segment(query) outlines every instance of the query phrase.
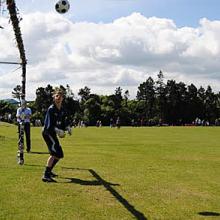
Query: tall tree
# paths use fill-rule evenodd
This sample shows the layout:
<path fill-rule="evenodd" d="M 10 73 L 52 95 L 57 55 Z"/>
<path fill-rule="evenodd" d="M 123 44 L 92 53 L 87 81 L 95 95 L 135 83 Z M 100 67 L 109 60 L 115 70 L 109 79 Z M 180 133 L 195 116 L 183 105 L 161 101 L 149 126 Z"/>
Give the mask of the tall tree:
<path fill-rule="evenodd" d="M 126 90 L 124 94 L 125 107 L 127 107 L 128 100 L 130 95 L 128 90 Z"/>
<path fill-rule="evenodd" d="M 87 99 L 88 100 L 89 99 L 91 91 L 90 93 L 90 91 L 91 89 L 86 86 L 85 87 L 80 89 L 78 93 L 79 97 L 80 95 L 81 101 L 82 102 L 84 103 Z"/>
<path fill-rule="evenodd" d="M 37 111 L 41 112 L 43 113 L 42 118 L 45 114 L 47 109 L 51 104 L 53 100 L 52 96 L 53 92 L 54 91 L 52 86 L 49 83 L 46 88 L 40 87 L 36 90 L 36 98 L 35 103 Z"/>
<path fill-rule="evenodd" d="M 154 81 L 150 76 L 146 81 L 139 85 L 137 93 L 137 100 L 139 101 L 143 101 L 144 103 L 144 115 L 143 115 L 147 120 L 152 118 L 154 116 L 153 112 L 155 101 L 155 87 L 154 89 L 155 84 Z"/>
<path fill-rule="evenodd" d="M 216 102 L 217 114 L 216 119 L 219 119 L 220 117 L 220 93 L 219 91 L 216 95 Z M 219 120 L 219 122 L 220 122 L 220 121 Z"/>
<path fill-rule="evenodd" d="M 164 113 L 165 115 L 166 103 L 166 86 L 164 82 L 164 76 L 162 71 L 160 70 L 159 74 L 157 76 L 158 78 L 156 82 L 156 102 L 157 102 L 156 106 L 158 114 L 159 120 L 163 121 L 165 120 L 165 116 Z"/>
<path fill-rule="evenodd" d="M 201 86 L 198 90 L 197 94 L 198 96 L 198 107 L 199 105 L 198 110 L 198 116 L 200 119 L 204 119 L 205 117 L 205 101 L 206 97 L 205 93 L 205 89 Z"/>
<path fill-rule="evenodd" d="M 101 109 L 100 98 L 99 96 L 95 94 L 91 94 L 89 99 L 84 103 L 85 108 L 84 111 L 84 115 L 87 121 L 90 125 L 95 125 L 97 120 L 101 120 Z"/>
<path fill-rule="evenodd" d="M 167 101 L 167 105 L 165 114 L 166 120 L 168 123 L 173 124 L 177 124 L 178 120 L 177 113 L 178 93 L 177 89 L 178 91 L 177 85 L 175 80 L 168 80 L 166 85 L 167 95 L 166 94 Z"/>
<path fill-rule="evenodd" d="M 17 16 L 17 8 L 15 2 L 15 0 L 7 0 L 6 2 L 12 24 L 14 31 L 16 39 L 17 45 L 19 51 L 21 62 L 22 69 L 21 92 L 21 98 L 24 99 L 25 99 L 26 87 L 26 63 L 27 63 L 25 51 L 23 41 L 19 24 L 19 20 Z"/>
<path fill-rule="evenodd" d="M 12 97 L 16 99 L 20 100 L 21 93 L 22 91 L 21 92 L 22 89 L 20 85 L 18 85 L 13 89 L 12 93 Z"/>
<path fill-rule="evenodd" d="M 199 114 L 199 105 L 198 90 L 194 84 L 192 84 L 187 87 L 187 93 L 186 114 L 187 122 L 190 123 L 194 121 L 198 116 Z"/>
<path fill-rule="evenodd" d="M 112 119 L 114 118 L 115 110 L 114 106 L 114 102 L 111 97 L 113 96 L 102 96 L 100 97 L 101 101 L 101 118 L 104 125 L 109 125 L 110 120 L 112 117 Z"/>
<path fill-rule="evenodd" d="M 114 97 L 115 109 L 115 114 L 118 116 L 120 116 L 121 112 L 122 102 L 123 99 L 122 94 L 122 89 L 121 87 L 117 87 L 115 90 L 115 93 L 113 97 Z"/>
<path fill-rule="evenodd" d="M 217 117 L 217 98 L 213 92 L 211 86 L 208 86 L 205 92 L 205 104 L 204 102 L 205 110 L 205 119 L 208 120 L 208 121 L 213 123 L 214 122 L 216 117 Z"/>
<path fill-rule="evenodd" d="M 91 89 L 86 86 L 85 87 L 80 89 L 78 93 L 78 94 L 80 97 L 79 105 L 80 107 L 78 115 L 78 118 L 79 116 L 81 121 L 81 119 L 88 120 L 86 117 L 86 119 L 82 116 L 84 116 L 85 106 L 85 102 L 90 98 L 91 90 Z"/>
<path fill-rule="evenodd" d="M 188 118 L 187 120 L 187 91 L 186 84 L 182 82 L 179 82 L 177 85 L 177 96 L 178 100 L 176 108 L 178 121 L 177 123 L 180 125 L 181 125 L 187 122 Z"/>
<path fill-rule="evenodd" d="M 69 85 L 67 84 L 65 89 L 65 93 L 66 93 L 63 105 L 64 105 L 66 110 L 67 110 L 68 116 L 70 121 L 73 121 L 75 119 L 75 115 L 77 111 L 78 112 L 80 107 L 79 106 L 79 101 L 74 98 L 74 94 Z"/>

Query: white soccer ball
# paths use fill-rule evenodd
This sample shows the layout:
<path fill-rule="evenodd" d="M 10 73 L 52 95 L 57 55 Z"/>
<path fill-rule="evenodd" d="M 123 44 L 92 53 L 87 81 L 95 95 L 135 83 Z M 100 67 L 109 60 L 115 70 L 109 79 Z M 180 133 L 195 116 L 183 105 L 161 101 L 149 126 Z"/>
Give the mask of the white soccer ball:
<path fill-rule="evenodd" d="M 60 131 L 58 134 L 59 138 L 64 138 L 65 136 L 65 131 L 61 130 Z"/>
<path fill-rule="evenodd" d="M 55 130 L 56 134 L 60 137 L 58 138 L 64 138 L 65 136 L 65 131 L 61 129 L 55 128 Z"/>
<path fill-rule="evenodd" d="M 69 10 L 70 6 L 70 2 L 69 4 L 68 0 L 60 0 L 55 4 L 55 8 L 57 12 L 63 14 L 65 13 Z"/>

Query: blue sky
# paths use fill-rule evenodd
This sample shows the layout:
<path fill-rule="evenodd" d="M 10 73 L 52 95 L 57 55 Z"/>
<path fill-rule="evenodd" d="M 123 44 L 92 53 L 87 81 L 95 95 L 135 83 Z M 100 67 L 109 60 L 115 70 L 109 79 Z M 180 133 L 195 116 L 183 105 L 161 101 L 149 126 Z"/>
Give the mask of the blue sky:
<path fill-rule="evenodd" d="M 99 94 L 112 94 L 116 87 L 120 86 L 125 90 L 129 90 L 133 99 L 136 95 L 138 85 L 150 76 L 156 79 L 158 72 L 162 70 L 166 79 L 172 79 L 190 84 L 194 83 L 197 87 L 202 86 L 206 88 L 210 84 L 215 91 L 220 91 L 220 16 L 219 12 L 220 1 L 214 0 L 105 0 L 70 0 L 70 11 L 63 15 L 58 14 L 54 8 L 56 0 L 16 0 L 17 6 L 23 19 L 20 24 L 28 61 L 27 70 L 27 99 L 34 99 L 36 88 L 50 84 L 54 86 L 69 84 L 75 94 L 84 86 L 88 86 L 92 92 Z M 0 18 L 0 25 L 5 28 L 0 30 L 0 44 L 0 61 L 19 61 L 19 56 L 14 41 L 14 33 L 8 21 L 8 14 L 4 12 Z M 18 67 L 0 65 L 0 98 L 10 98 L 12 89 L 20 82 L 20 70 L 14 70 Z"/>
<path fill-rule="evenodd" d="M 178 27 L 187 26 L 196 27 L 200 19 L 204 17 L 208 18 L 210 20 L 218 20 L 220 17 L 219 11 L 220 5 L 220 1 L 216 0 L 70 0 L 71 9 L 67 16 L 71 18 L 76 22 L 80 21 L 99 22 L 110 22 L 120 17 L 129 15 L 133 12 L 139 12 L 145 16 L 150 17 L 154 16 L 162 18 L 168 18 L 174 20 Z M 38 11 L 47 12 L 53 10 L 55 1 L 53 0 L 37 0 L 25 1 L 25 6 L 23 0 L 16 0 L 17 4 L 20 10 L 27 12 Z"/>

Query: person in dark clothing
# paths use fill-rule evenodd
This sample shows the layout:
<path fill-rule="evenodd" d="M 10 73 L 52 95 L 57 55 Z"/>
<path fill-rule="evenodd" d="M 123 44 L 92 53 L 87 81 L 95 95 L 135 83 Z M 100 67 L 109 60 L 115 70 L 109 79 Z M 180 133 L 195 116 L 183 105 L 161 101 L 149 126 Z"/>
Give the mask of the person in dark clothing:
<path fill-rule="evenodd" d="M 60 138 L 64 138 L 65 136 L 65 132 L 66 130 L 69 135 L 71 135 L 71 129 L 70 124 L 67 119 L 67 115 L 63 107 L 62 108 L 62 104 L 64 97 L 64 91 L 58 88 L 55 88 L 53 95 L 53 99 L 54 103 L 48 108 L 45 118 L 44 125 L 42 133 L 42 135 L 48 147 L 48 148 L 50 155 L 47 161 L 47 162 L 44 174 L 42 178 L 42 181 L 47 182 L 57 182 L 52 178 L 57 176 L 56 174 L 52 172 L 53 169 L 60 159 L 64 157 L 64 154 L 61 146 L 59 142 L 58 137 Z"/>
<path fill-rule="evenodd" d="M 31 109 L 28 107 L 27 106 L 26 101 L 23 100 L 21 103 L 21 106 L 17 109 L 16 118 L 17 116 L 18 128 L 19 141 L 21 137 L 21 131 L 20 133 L 22 123 L 23 123 L 25 136 L 26 136 L 26 151 L 29 153 L 31 150 L 31 137 L 30 120 L 32 113 Z"/>
<path fill-rule="evenodd" d="M 117 117 L 116 124 L 116 126 L 119 130 L 121 125 L 120 122 L 120 117 Z"/>

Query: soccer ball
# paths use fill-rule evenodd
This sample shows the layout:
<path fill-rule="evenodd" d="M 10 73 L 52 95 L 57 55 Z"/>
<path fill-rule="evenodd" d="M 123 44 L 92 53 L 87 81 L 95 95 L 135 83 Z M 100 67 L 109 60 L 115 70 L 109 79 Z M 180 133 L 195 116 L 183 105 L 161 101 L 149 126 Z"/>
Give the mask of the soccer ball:
<path fill-rule="evenodd" d="M 58 138 L 64 138 L 65 136 L 65 131 L 57 128 L 55 128 L 55 130 L 56 134 L 60 137 Z"/>
<path fill-rule="evenodd" d="M 70 4 L 69 4 L 68 0 L 60 0 L 55 4 L 55 8 L 57 12 L 62 14 L 66 13 L 69 9 L 70 8 Z"/>
<path fill-rule="evenodd" d="M 65 136 L 65 131 L 61 130 L 60 130 L 58 134 L 59 138 L 64 138 Z"/>

